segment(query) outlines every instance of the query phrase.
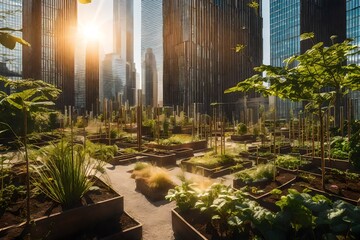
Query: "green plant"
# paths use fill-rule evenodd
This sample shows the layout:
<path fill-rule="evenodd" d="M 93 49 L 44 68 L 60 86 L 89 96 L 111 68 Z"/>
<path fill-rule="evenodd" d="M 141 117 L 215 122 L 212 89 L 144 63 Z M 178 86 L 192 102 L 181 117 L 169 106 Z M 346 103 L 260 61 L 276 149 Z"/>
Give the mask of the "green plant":
<path fill-rule="evenodd" d="M 181 185 L 177 186 L 173 189 L 170 189 L 167 194 L 165 198 L 169 201 L 175 201 L 176 203 L 177 208 L 182 212 L 186 211 L 190 209 L 194 208 L 195 204 L 197 200 L 197 193 L 193 187 L 195 186 L 190 182 L 188 181 L 183 181 Z"/>
<path fill-rule="evenodd" d="M 215 168 L 220 166 L 227 165 L 235 164 L 236 162 L 235 157 L 230 155 L 220 155 L 209 152 L 211 153 L 207 153 L 203 156 L 196 156 L 191 158 L 188 162 L 196 165 L 205 167 L 210 168 Z"/>
<path fill-rule="evenodd" d="M 357 132 L 352 135 L 349 141 L 349 149 L 350 147 L 349 159 L 351 164 L 358 169 L 360 169 L 360 130 L 357 131 Z"/>
<path fill-rule="evenodd" d="M 264 179 L 269 179 L 273 178 L 276 168 L 273 164 L 269 163 L 267 164 L 259 164 L 256 168 L 246 169 L 235 174 L 235 178 L 238 179 L 239 179 L 245 182 L 253 182 L 258 181 Z"/>
<path fill-rule="evenodd" d="M 134 170 L 133 168 L 134 171 L 139 171 L 148 167 L 149 165 L 148 163 L 142 162 L 136 162 L 134 166 Z"/>
<path fill-rule="evenodd" d="M 86 141 L 86 149 L 90 157 L 101 160 L 107 162 L 109 162 L 115 155 L 118 151 L 119 150 L 117 146 L 118 145 L 110 145 L 94 143 L 90 141 Z"/>
<path fill-rule="evenodd" d="M 42 160 L 42 164 L 38 166 L 33 166 L 34 173 L 33 180 L 35 186 L 47 196 L 56 202 L 60 203 L 65 209 L 71 208 L 81 204 L 81 197 L 90 190 L 94 183 L 94 177 L 99 171 L 101 163 L 91 159 L 86 149 L 84 149 L 83 145 L 74 144 L 73 146 L 68 141 L 63 140 L 58 143 L 40 149 L 40 156 Z"/>
<path fill-rule="evenodd" d="M 126 148 L 124 149 L 120 152 L 127 154 L 134 154 L 140 152 L 133 148 Z"/>
<path fill-rule="evenodd" d="M 243 123 L 239 123 L 237 126 L 237 132 L 239 135 L 243 135 L 247 133 L 247 126 Z"/>
<path fill-rule="evenodd" d="M 301 166 L 305 165 L 309 163 L 309 161 L 303 160 L 302 161 L 299 157 L 290 155 L 281 155 L 277 156 L 275 161 L 276 165 L 280 166 L 281 167 L 294 170 L 299 168 Z"/>

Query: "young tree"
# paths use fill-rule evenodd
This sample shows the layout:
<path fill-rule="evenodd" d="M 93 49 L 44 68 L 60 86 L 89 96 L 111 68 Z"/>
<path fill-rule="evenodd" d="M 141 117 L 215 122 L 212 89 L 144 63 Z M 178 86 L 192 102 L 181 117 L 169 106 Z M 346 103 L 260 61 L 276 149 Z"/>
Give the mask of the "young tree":
<path fill-rule="evenodd" d="M 26 169 L 27 208 L 27 224 L 30 220 L 30 193 L 29 170 L 28 150 L 27 145 L 28 117 L 29 113 L 36 111 L 44 111 L 48 105 L 49 106 L 54 105 L 53 101 L 57 98 L 61 91 L 54 86 L 50 84 L 44 82 L 40 80 L 10 80 L 0 76 L 0 82 L 3 82 L 5 86 L 9 86 L 13 92 L 10 94 L 0 91 L 0 106 L 5 107 L 5 111 L 12 111 L 15 109 L 21 110 L 24 119 L 23 126 L 23 144 L 25 153 Z"/>
<path fill-rule="evenodd" d="M 324 114 L 328 107 L 334 104 L 337 98 L 344 96 L 351 90 L 360 90 L 360 66 L 353 64 L 346 65 L 347 58 L 352 55 L 359 54 L 360 50 L 357 45 L 352 45 L 349 39 L 339 43 L 334 43 L 336 36 L 331 36 L 332 46 L 326 47 L 322 42 L 314 43 L 314 33 L 305 33 L 301 35 L 301 40 L 312 41 L 313 46 L 304 53 L 299 55 L 296 55 L 284 60 L 284 67 L 276 67 L 268 65 L 263 65 L 254 69 L 259 73 L 239 83 L 235 86 L 225 91 L 225 93 L 236 92 L 246 92 L 252 89 L 267 96 L 273 95 L 285 99 L 289 99 L 293 101 L 305 101 L 307 111 L 315 111 L 319 118 L 320 124 L 321 168 L 322 166 L 322 184 L 324 188 L 324 174 L 325 172 L 323 120 Z M 266 77 L 261 76 L 264 71 L 266 73 Z M 265 85 L 264 82 L 268 82 L 269 86 Z"/>

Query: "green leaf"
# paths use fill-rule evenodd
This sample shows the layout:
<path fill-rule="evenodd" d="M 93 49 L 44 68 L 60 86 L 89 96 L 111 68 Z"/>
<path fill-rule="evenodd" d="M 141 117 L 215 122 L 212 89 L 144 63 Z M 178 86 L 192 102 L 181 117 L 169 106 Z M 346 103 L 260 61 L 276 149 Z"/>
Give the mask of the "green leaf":
<path fill-rule="evenodd" d="M 23 39 L 12 35 L 8 33 L 0 31 L 0 44 L 1 44 L 7 48 L 10 49 L 14 49 L 16 45 L 16 43 L 19 43 L 26 46 L 30 46 L 30 44 Z"/>
<path fill-rule="evenodd" d="M 314 37 L 314 33 L 312 32 L 308 32 L 310 33 L 304 33 L 300 35 L 300 39 L 301 41 L 309 39 L 313 39 Z"/>
<path fill-rule="evenodd" d="M 80 0 L 78 1 L 82 4 L 87 4 L 92 2 L 92 0 Z"/>

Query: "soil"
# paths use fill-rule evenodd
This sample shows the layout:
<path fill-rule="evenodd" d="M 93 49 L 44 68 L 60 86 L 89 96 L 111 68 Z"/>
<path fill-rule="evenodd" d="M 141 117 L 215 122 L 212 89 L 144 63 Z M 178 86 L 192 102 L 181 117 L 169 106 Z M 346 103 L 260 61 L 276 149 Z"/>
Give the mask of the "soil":
<path fill-rule="evenodd" d="M 360 198 L 360 181 L 356 180 L 345 179 L 344 177 L 338 175 L 330 174 L 325 175 L 325 191 L 323 195 L 329 198 L 333 201 L 339 200 L 339 197 L 343 197 L 345 201 L 355 204 Z M 299 192 L 301 192 L 306 188 L 318 189 L 319 191 L 322 189 L 321 182 L 321 177 L 316 175 L 311 175 L 315 178 L 311 179 L 299 179 L 294 182 L 287 187 L 283 189 L 282 195 L 288 194 L 288 188 L 295 189 Z M 270 194 L 270 195 L 261 198 L 260 203 L 265 207 L 271 210 L 276 211 L 281 210 L 275 205 L 276 201 L 280 200 L 280 196 Z M 319 192 L 313 191 L 308 194 L 314 195 L 317 194 L 322 194 Z"/>
<path fill-rule="evenodd" d="M 15 199 L 6 210 L 0 210 L 0 229 L 13 225 L 23 223 L 26 219 L 26 200 L 24 197 L 19 199 Z M 30 199 L 30 208 L 31 218 L 34 219 L 50 215 L 56 213 L 61 212 L 67 210 L 64 209 L 57 203 L 48 198 L 43 194 L 38 194 L 38 195 Z M 113 191 L 100 182 L 94 184 L 100 188 L 94 191 L 89 191 L 81 200 L 80 206 L 83 205 L 87 205 L 95 203 L 118 196 L 118 194 Z"/>
<path fill-rule="evenodd" d="M 254 197 L 258 197 L 267 193 L 276 188 L 277 188 L 293 179 L 297 176 L 291 173 L 281 173 L 276 176 L 275 181 L 270 181 L 272 182 L 267 181 L 262 184 L 262 185 L 257 187 L 257 190 L 263 190 L 259 192 L 255 191 L 251 191 L 251 186 L 249 194 Z"/>

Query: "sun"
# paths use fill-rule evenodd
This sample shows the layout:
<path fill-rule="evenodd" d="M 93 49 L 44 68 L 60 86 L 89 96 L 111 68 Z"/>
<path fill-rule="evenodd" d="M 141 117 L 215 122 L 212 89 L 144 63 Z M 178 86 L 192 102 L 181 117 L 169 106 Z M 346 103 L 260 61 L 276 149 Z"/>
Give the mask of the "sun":
<path fill-rule="evenodd" d="M 101 38 L 101 33 L 98 26 L 96 24 L 92 23 L 87 23 L 89 24 L 80 25 L 79 28 L 79 32 L 82 38 L 83 38 L 88 41 L 99 41 Z"/>

